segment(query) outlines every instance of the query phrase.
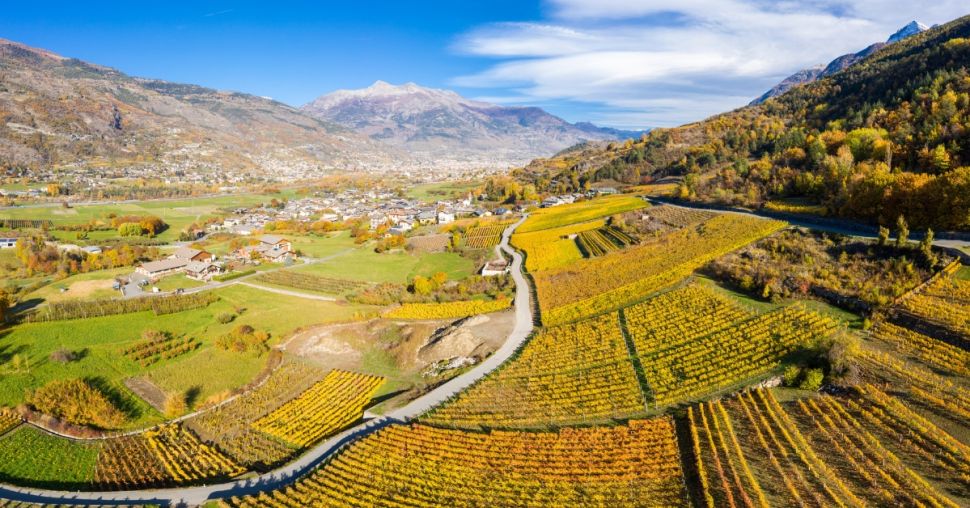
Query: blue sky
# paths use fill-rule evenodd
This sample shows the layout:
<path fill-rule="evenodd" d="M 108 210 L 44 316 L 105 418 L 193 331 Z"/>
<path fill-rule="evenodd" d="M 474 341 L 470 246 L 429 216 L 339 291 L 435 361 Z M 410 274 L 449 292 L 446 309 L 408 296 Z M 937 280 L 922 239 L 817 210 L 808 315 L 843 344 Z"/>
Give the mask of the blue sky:
<path fill-rule="evenodd" d="M 130 74 L 247 92 L 299 105 L 334 89 L 364 87 L 379 79 L 395 83 L 412 81 L 425 86 L 455 89 L 466 96 L 511 104 L 539 105 L 572 121 L 589 120 L 605 125 L 630 128 L 675 125 L 742 105 L 791 72 L 881 40 L 913 18 L 932 25 L 970 12 L 962 1 L 943 0 L 919 6 L 908 0 L 829 0 L 780 2 L 764 0 L 598 0 L 376 1 L 364 2 L 18 2 L 5 4 L 0 19 L 0 37 L 116 68 Z"/>

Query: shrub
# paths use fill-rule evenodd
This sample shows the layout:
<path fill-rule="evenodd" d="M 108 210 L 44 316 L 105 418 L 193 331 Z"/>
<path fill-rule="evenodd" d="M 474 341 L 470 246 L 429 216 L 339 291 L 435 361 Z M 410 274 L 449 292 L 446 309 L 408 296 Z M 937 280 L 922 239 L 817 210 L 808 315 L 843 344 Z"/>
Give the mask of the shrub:
<path fill-rule="evenodd" d="M 239 352 L 252 352 L 260 354 L 268 350 L 267 342 L 271 336 L 266 332 L 256 330 L 251 326 L 243 324 L 237 326 L 229 333 L 218 338 L 216 342 L 216 346 L 228 351 Z"/>
<path fill-rule="evenodd" d="M 804 374 L 804 376 L 799 386 L 800 389 L 806 390 L 817 391 L 821 386 L 824 379 L 824 372 L 820 369 L 809 369 Z"/>
<path fill-rule="evenodd" d="M 231 322 L 235 319 L 235 315 L 231 313 L 222 313 L 218 314 L 216 318 L 219 323 L 223 324 L 227 324 Z"/>
<path fill-rule="evenodd" d="M 171 418 L 176 418 L 186 413 L 188 409 L 185 393 L 172 393 L 166 399 L 164 405 L 164 412 L 166 417 Z"/>
<path fill-rule="evenodd" d="M 105 429 L 116 428 L 122 425 L 126 419 L 124 414 L 100 391 L 86 381 L 79 379 L 53 381 L 33 392 L 28 394 L 26 399 L 29 404 L 39 411 L 46 413 L 70 423 L 80 425 L 90 425 Z"/>
<path fill-rule="evenodd" d="M 50 357 L 51 361 L 64 364 L 77 360 L 78 356 L 74 351 L 66 350 L 68 349 L 61 348 L 51 353 Z"/>
<path fill-rule="evenodd" d="M 797 385 L 800 377 L 801 377 L 801 370 L 798 366 L 794 365 L 788 365 L 785 369 L 782 375 L 783 382 L 784 386 L 793 387 Z"/>

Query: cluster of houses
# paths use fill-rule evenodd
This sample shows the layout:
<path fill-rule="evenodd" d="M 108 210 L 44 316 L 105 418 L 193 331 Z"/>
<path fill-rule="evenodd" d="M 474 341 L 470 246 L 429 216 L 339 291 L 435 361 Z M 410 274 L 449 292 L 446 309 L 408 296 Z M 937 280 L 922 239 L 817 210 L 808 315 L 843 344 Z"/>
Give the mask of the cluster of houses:
<path fill-rule="evenodd" d="M 556 196 L 550 196 L 545 199 L 538 205 L 543 208 L 547 208 L 572 203 L 580 199 L 593 197 L 603 195 L 612 195 L 617 193 L 617 189 L 610 187 L 602 187 L 600 188 L 593 189 L 585 193 L 579 193 L 567 194 Z"/>
<path fill-rule="evenodd" d="M 148 279 L 154 280 L 177 273 L 184 273 L 187 278 L 205 282 L 222 273 L 225 269 L 225 265 L 216 261 L 216 256 L 204 250 L 187 247 L 181 247 L 165 259 L 143 263 L 134 271 Z M 245 246 L 233 252 L 230 257 L 244 261 L 287 262 L 293 255 L 292 243 L 287 239 L 273 235 L 262 235 L 257 244 Z"/>
<path fill-rule="evenodd" d="M 493 215 L 489 211 L 477 206 L 471 195 L 455 200 L 443 200 L 432 203 L 423 203 L 419 201 L 400 197 L 394 193 L 384 190 L 370 190 L 349 189 L 338 192 L 324 192 L 317 196 L 290 200 L 281 208 L 264 207 L 234 210 L 234 215 L 210 226 L 210 230 L 235 233 L 241 235 L 249 235 L 272 221 L 304 221 L 315 220 L 335 222 L 350 220 L 365 220 L 371 230 L 389 226 L 389 233 L 402 235 L 420 225 L 445 224 L 455 221 L 459 217 Z M 495 213 L 512 213 L 503 208 Z"/>

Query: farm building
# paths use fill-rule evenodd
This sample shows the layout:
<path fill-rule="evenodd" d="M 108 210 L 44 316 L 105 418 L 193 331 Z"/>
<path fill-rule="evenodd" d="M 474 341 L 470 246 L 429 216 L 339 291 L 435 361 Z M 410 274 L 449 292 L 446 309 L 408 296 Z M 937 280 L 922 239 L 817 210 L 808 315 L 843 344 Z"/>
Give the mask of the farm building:
<path fill-rule="evenodd" d="M 14 237 L 8 238 L 0 238 L 0 248 L 12 248 L 16 247 L 16 245 L 18 238 Z"/>
<path fill-rule="evenodd" d="M 153 279 L 167 275 L 183 271 L 189 261 L 183 259 L 173 258 L 144 263 L 134 270 L 140 274 Z"/>

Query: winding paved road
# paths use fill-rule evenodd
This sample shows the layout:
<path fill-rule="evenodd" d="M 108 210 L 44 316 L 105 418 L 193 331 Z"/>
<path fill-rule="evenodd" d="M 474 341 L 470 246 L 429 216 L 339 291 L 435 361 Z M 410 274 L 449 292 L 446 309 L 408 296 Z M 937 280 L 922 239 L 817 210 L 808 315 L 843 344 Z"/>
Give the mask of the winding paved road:
<path fill-rule="evenodd" d="M 151 504 L 196 506 L 208 500 L 258 493 L 283 486 L 309 472 L 345 445 L 353 441 L 391 424 L 408 422 L 454 396 L 491 372 L 511 357 L 533 331 L 533 320 L 530 289 L 522 270 L 523 257 L 508 246 L 511 233 L 524 221 L 524 217 L 504 231 L 499 248 L 513 257 L 511 272 L 516 288 L 514 301 L 515 325 L 504 344 L 484 361 L 467 372 L 452 379 L 401 408 L 353 427 L 319 444 L 292 462 L 280 468 L 253 478 L 218 484 L 193 487 L 150 490 L 102 492 L 73 492 L 28 488 L 0 484 L 0 499 L 35 503 L 91 505 Z"/>

